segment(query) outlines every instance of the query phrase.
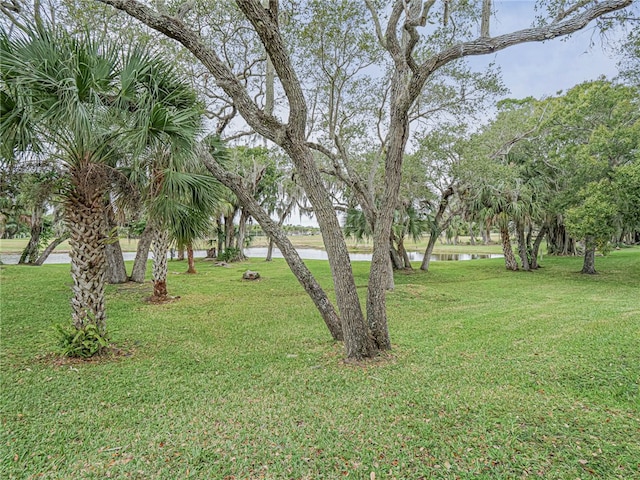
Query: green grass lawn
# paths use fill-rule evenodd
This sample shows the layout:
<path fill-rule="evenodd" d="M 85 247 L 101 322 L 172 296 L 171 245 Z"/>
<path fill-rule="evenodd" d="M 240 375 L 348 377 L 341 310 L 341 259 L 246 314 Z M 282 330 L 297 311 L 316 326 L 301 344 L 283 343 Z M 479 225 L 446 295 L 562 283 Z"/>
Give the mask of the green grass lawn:
<path fill-rule="evenodd" d="M 1 275 L 0 478 L 6 478 L 273 479 L 375 479 L 640 478 L 640 248 L 617 251 L 596 261 L 599 276 L 580 276 L 581 258 L 544 258 L 543 269 L 535 272 L 506 272 L 502 259 L 432 263 L 430 273 L 396 274 L 396 290 L 388 295 L 389 319 L 394 351 L 377 362 L 356 366 L 343 363 L 341 345 L 333 343 L 313 305 L 281 259 L 268 264 L 258 259 L 224 268 L 198 261 L 198 275 L 184 275 L 184 262 L 170 262 L 169 291 L 181 299 L 166 305 L 145 304 L 151 284 L 108 287 L 108 323 L 114 341 L 126 354 L 91 362 L 61 361 L 52 356 L 51 325 L 70 322 L 69 265 L 36 267 L 2 266 Z M 326 262 L 307 262 L 322 283 L 329 288 L 331 277 Z M 355 262 L 355 274 L 364 300 L 368 263 Z M 243 283 L 240 273 L 248 268 L 261 272 L 262 280 Z"/>

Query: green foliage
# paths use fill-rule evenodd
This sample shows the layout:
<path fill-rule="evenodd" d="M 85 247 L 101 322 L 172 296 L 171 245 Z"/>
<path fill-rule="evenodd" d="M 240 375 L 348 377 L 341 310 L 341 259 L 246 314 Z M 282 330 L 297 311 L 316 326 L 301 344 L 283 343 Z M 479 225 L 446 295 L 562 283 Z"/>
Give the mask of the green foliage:
<path fill-rule="evenodd" d="M 604 181 L 597 183 L 591 183 L 580 192 L 581 201 L 578 205 L 567 210 L 565 218 L 565 223 L 569 232 L 576 238 L 581 239 L 589 238 L 587 248 L 594 247 L 606 253 L 609 248 L 609 242 L 615 230 L 615 221 L 617 213 L 616 205 L 611 202 L 611 185 Z"/>
<path fill-rule="evenodd" d="M 103 332 L 94 324 L 90 324 L 81 329 L 77 329 L 60 325 L 54 326 L 54 332 L 57 339 L 57 350 L 62 356 L 88 359 L 102 352 L 109 344 L 108 336 Z"/>
<path fill-rule="evenodd" d="M 219 252 L 216 258 L 220 261 L 229 262 L 233 262 L 239 260 L 241 257 L 241 253 L 242 253 L 241 249 L 233 247 L 226 247 L 223 251 Z"/>

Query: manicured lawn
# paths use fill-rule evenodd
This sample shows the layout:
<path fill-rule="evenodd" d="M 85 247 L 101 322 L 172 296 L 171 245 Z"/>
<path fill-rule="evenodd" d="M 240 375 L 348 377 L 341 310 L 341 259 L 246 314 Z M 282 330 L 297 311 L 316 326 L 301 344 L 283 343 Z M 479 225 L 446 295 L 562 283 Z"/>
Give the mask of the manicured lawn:
<path fill-rule="evenodd" d="M 151 293 L 151 284 L 108 287 L 108 323 L 114 342 L 129 354 L 92 362 L 60 361 L 45 353 L 52 351 L 51 324 L 70 322 L 69 265 L 34 267 L 5 266 L 1 267 L 0 478 L 40 478 L 239 479 L 243 478 L 464 479 L 543 478 L 547 479 L 640 478 L 640 248 L 617 251 L 596 261 L 600 276 L 581 276 L 581 258 L 544 258 L 544 269 L 531 273 L 505 271 L 502 259 L 464 262 L 434 262 L 429 273 L 396 274 L 396 290 L 388 295 L 390 327 L 394 350 L 389 356 L 365 365 L 345 365 L 340 345 L 332 342 L 312 304 L 281 259 L 268 264 L 258 259 L 224 269 L 198 261 L 198 275 L 184 276 L 185 263 L 170 262 L 169 290 L 181 300 L 167 305 L 148 305 L 142 300 Z M 326 262 L 308 262 L 327 288 L 332 280 Z M 364 300 L 368 263 L 353 263 Z M 258 270 L 264 278 L 257 282 L 242 282 L 241 271 Z"/>

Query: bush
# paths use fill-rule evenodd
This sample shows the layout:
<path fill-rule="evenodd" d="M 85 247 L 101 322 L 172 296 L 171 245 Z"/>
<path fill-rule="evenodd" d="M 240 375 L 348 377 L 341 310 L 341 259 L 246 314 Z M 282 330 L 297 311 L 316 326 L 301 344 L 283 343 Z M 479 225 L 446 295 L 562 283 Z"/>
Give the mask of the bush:
<path fill-rule="evenodd" d="M 89 358 L 99 353 L 108 346 L 109 342 L 106 334 L 101 333 L 97 326 L 93 324 L 89 324 L 83 329 L 68 328 L 58 325 L 54 327 L 58 342 L 58 353 L 66 357 Z"/>
<path fill-rule="evenodd" d="M 218 253 L 217 260 L 227 262 L 232 262 L 240 260 L 242 256 L 242 253 L 240 249 L 232 247 L 228 247 L 223 251 Z"/>

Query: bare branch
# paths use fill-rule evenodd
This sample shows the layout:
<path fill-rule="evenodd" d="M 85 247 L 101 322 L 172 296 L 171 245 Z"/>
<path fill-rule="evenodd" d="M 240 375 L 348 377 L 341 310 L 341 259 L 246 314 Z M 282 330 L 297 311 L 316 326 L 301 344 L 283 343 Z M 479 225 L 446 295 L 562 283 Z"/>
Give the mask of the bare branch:
<path fill-rule="evenodd" d="M 566 18 L 571 15 L 584 6 L 591 2 L 591 0 L 580 0 L 566 10 L 563 10 L 555 17 L 554 22 L 558 22 Z"/>
<path fill-rule="evenodd" d="M 379 17 L 375 9 L 369 0 L 365 0 L 365 3 L 371 14 L 375 27 L 376 34 L 379 41 L 382 47 L 386 49 L 387 47 L 385 38 L 383 34 L 381 26 Z"/>
<path fill-rule="evenodd" d="M 481 34 L 480 32 L 481 37 L 490 37 L 490 30 L 489 25 L 490 27 L 491 5 L 491 0 L 483 0 L 482 14 L 481 19 Z"/>
<path fill-rule="evenodd" d="M 300 82 L 292 66 L 285 43 L 280 33 L 277 23 L 271 16 L 270 11 L 265 10 L 258 0 L 237 0 L 238 6 L 253 26 L 260 38 L 268 54 L 272 61 L 290 105 L 289 113 L 288 132 L 297 138 L 304 138 L 307 115 L 307 106 Z"/>
<path fill-rule="evenodd" d="M 439 68 L 446 64 L 463 57 L 488 54 L 522 43 L 545 41 L 561 36 L 573 33 L 583 28 L 593 20 L 607 13 L 622 9 L 632 4 L 634 0 L 608 0 L 600 3 L 596 3 L 587 10 L 561 22 L 539 27 L 524 29 L 495 37 L 479 38 L 450 47 L 428 59 L 419 66 L 419 73 L 412 80 L 411 91 L 413 97 L 417 96 L 430 75 Z"/>

